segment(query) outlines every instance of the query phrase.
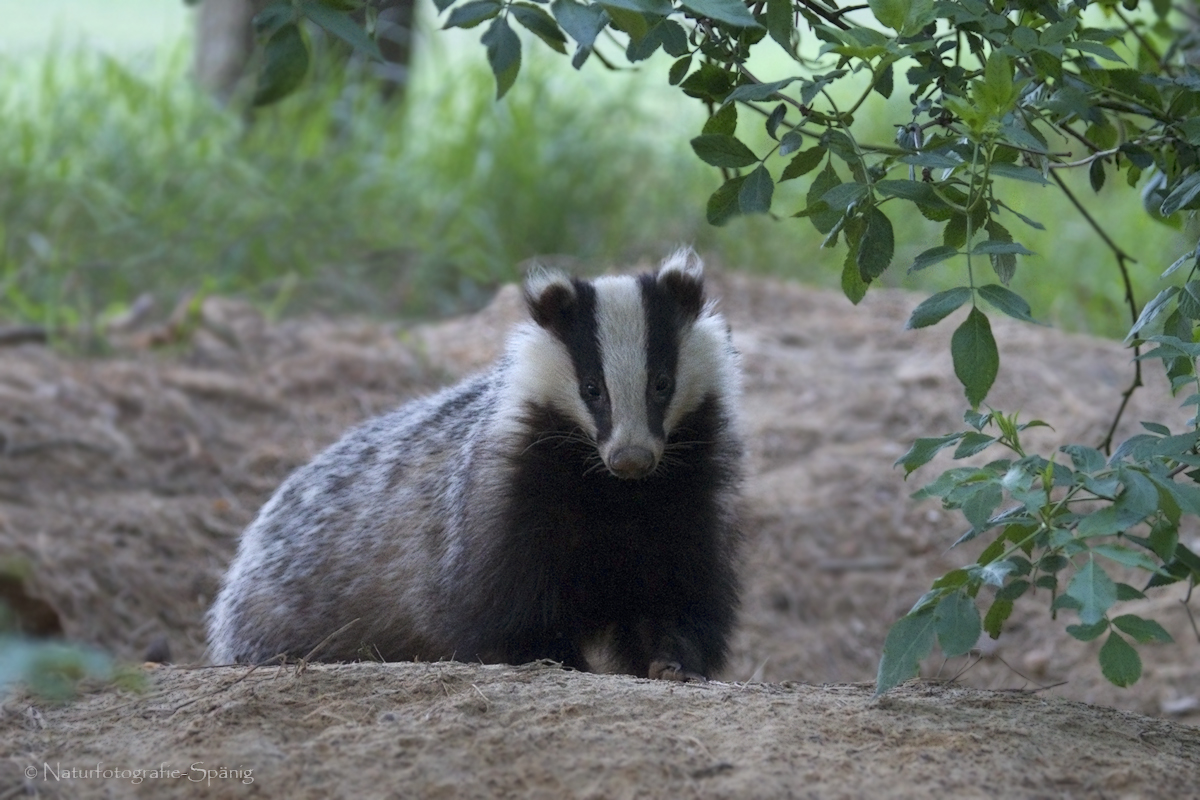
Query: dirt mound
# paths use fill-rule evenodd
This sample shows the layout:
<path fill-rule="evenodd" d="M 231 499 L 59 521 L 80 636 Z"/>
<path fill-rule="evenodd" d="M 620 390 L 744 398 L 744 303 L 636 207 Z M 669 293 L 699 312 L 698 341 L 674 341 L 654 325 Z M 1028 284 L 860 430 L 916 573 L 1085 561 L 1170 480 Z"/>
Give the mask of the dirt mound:
<path fill-rule="evenodd" d="M 1194 797 L 1200 730 L 1110 709 L 1022 693 L 985 692 L 938 685 L 907 686 L 874 703 L 869 685 L 807 686 L 792 684 L 679 684 L 568 672 L 542 664 L 485 667 L 443 663 L 320 665 L 303 672 L 269 669 L 158 670 L 149 693 L 135 698 L 90 697 L 67 709 L 46 709 L 23 718 L 22 747 L 0 763 L 0 783 L 27 787 L 47 797 L 122 796 L 165 798 L 258 796 L 305 798 L 394 796 L 424 798 L 707 798 L 1150 797 Z M 100 769 L 100 778 L 66 773 Z"/>
<path fill-rule="evenodd" d="M 845 773 L 854 749 L 891 764 L 878 781 L 935 781 L 954 752 L 1000 751 L 981 721 L 1001 707 L 1025 716 L 994 723 L 1016 731 L 1043 714 L 1048 727 L 1099 736 L 1111 720 L 1168 733 L 1197 758 L 1194 730 L 1053 701 L 1051 695 L 1200 723 L 1200 649 L 1175 586 L 1142 604 L 1177 640 L 1145 651 L 1145 677 L 1131 690 L 1114 689 L 1099 674 L 1095 649 L 1067 638 L 1040 596 L 1021 598 L 1006 634 L 972 657 L 928 668 L 967 687 L 1017 690 L 1064 682 L 1034 698 L 919 688 L 872 707 L 859 687 L 826 691 L 756 683 L 848 683 L 872 680 L 886 629 L 944 570 L 970 561 L 976 552 L 947 551 L 963 523 L 934 506 L 907 499 L 917 484 L 889 466 L 917 436 L 958 430 L 965 405 L 948 357 L 953 318 L 932 330 L 904 332 L 903 321 L 920 298 L 901 292 L 874 291 L 857 310 L 835 294 L 740 276 L 713 279 L 745 360 L 747 425 L 751 456 L 743 613 L 726 679 L 755 684 L 662 688 L 620 678 L 446 665 L 315 668 L 295 679 L 261 669 L 234 688 L 230 672 L 162 670 L 154 690 L 189 700 L 220 692 L 165 718 L 156 699 L 104 694 L 63 710 L 27 712 L 20 698 L 8 701 L 0 749 L 26 758 L 116 761 L 116 755 L 161 760 L 155 747 L 192 757 L 253 753 L 270 795 L 290 787 L 355 785 L 347 775 L 390 781 L 400 774 L 427 780 L 415 794 L 435 797 L 456 757 L 493 765 L 496 792 L 552 794 L 567 785 L 578 795 L 619 796 L 653 773 L 663 780 L 649 794 L 733 794 L 738 776 L 790 776 L 793 795 L 839 796 L 830 771 Z M 8 348 L 0 361 L 0 555 L 18 555 L 33 565 L 30 593 L 57 608 L 67 635 L 136 661 L 162 635 L 178 663 L 203 662 L 203 616 L 242 529 L 276 485 L 350 425 L 478 367 L 493 358 L 506 327 L 522 314 L 511 289 L 479 316 L 410 330 L 356 321 L 309 320 L 270 324 L 242 303 L 210 298 L 188 343 L 174 351 L 90 360 L 65 358 L 36 346 Z M 1004 363 L 991 404 L 1052 422 L 1033 442 L 1099 442 L 1130 376 L 1129 353 L 1115 343 L 995 320 Z M 1022 761 L 993 774 L 1025 774 L 1036 754 L 1073 784 L 1038 783 L 1048 795 L 1077 790 L 1139 762 L 1111 761 L 1114 772 L 1065 767 L 1027 742 Z M 552 736 L 554 715 L 577 718 L 571 783 L 558 783 L 537 748 Z M 1125 434 L 1177 407 L 1152 373 L 1126 416 Z M 404 698 L 432 674 L 457 676 L 458 688 L 411 709 Z M 393 717 L 424 732 L 384 728 L 372 693 L 394 680 Z M 855 742 L 835 735 L 838 709 L 878 734 Z M 471 720 L 502 719 L 477 739 L 458 704 L 479 701 Z M 1166 754 L 1161 743 L 1113 735 L 1135 753 Z M 629 789 L 597 789 L 613 768 L 630 777 Z M 467 749 L 437 764 L 439 735 Z M 928 744 L 931 762 L 915 759 L 905 737 Z M 501 724 L 524 708 L 527 720 L 507 735 Z M 622 740 L 632 760 L 602 760 Z M 957 731 L 957 745 L 930 732 L 940 724 Z M 117 724 L 132 711 L 154 722 Z M 613 726 L 588 727 L 600 709 Z M 523 763 L 531 770 L 503 775 L 503 767 Z M 343 706 L 316 702 L 329 690 Z"/>

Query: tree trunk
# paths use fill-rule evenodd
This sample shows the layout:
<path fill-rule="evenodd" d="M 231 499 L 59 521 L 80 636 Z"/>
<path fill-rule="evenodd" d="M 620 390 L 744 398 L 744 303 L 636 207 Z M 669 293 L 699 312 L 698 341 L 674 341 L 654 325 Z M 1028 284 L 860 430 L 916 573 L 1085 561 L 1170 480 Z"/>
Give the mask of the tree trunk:
<path fill-rule="evenodd" d="M 246 73 L 255 45 L 251 20 L 272 0 L 203 0 L 199 5 L 196 21 L 196 37 L 194 71 L 198 81 L 224 101 L 228 100 Z M 385 63 L 373 65 L 373 73 L 383 81 L 383 91 L 389 97 L 402 90 L 407 82 L 407 73 L 410 60 L 414 10 L 414 0 L 378 0 L 372 4 L 378 9 L 377 39 Z M 361 23 L 362 15 L 356 14 L 356 19 Z"/>
<path fill-rule="evenodd" d="M 254 40 L 251 20 L 270 0 L 204 0 L 199 4 L 196 20 L 196 36 L 194 70 L 200 84 L 214 93 L 223 101 L 228 99 L 244 74 L 254 47 Z"/>

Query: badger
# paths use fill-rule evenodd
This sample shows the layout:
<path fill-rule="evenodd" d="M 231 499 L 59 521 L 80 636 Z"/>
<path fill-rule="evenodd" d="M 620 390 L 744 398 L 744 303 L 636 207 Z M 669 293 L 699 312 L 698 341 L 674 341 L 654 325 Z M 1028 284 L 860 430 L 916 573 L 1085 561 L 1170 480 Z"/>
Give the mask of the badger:
<path fill-rule="evenodd" d="M 738 431 L 739 363 L 725 320 L 705 297 L 701 261 L 688 249 L 669 257 L 656 272 L 581 280 L 550 271 L 534 272 L 523 285 L 530 321 L 518 327 L 492 369 L 357 427 L 287 479 L 247 529 L 209 615 L 210 656 L 215 663 L 260 663 L 280 656 L 321 660 L 445 660 L 517 664 L 547 658 L 579 670 L 621 672 L 647 678 L 700 681 L 723 668 L 737 605 L 738 500 L 743 448 Z"/>

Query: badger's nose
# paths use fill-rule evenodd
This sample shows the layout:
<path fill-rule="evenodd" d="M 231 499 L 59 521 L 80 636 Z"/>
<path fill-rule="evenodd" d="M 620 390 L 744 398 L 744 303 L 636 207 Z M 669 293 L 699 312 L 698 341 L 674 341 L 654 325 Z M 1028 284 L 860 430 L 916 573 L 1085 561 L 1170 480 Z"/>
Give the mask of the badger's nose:
<path fill-rule="evenodd" d="M 616 477 L 623 479 L 640 479 L 651 473 L 656 465 L 656 460 L 653 452 L 647 448 L 635 445 L 627 445 L 617 449 L 612 453 L 607 466 Z"/>

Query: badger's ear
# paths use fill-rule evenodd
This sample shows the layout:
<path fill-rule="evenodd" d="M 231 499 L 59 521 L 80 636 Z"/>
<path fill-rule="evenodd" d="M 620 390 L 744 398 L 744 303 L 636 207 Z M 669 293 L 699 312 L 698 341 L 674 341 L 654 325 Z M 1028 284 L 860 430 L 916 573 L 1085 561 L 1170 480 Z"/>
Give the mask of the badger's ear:
<path fill-rule="evenodd" d="M 569 277 L 559 272 L 537 268 L 528 275 L 524 285 L 524 297 L 531 316 L 538 325 L 553 332 L 561 332 L 567 327 L 577 301 L 577 292 L 575 286 Z"/>
<path fill-rule="evenodd" d="M 691 319 L 698 318 L 705 303 L 703 284 L 703 262 L 691 248 L 677 250 L 662 263 L 657 276 L 658 285 L 676 302 L 683 313 Z"/>

